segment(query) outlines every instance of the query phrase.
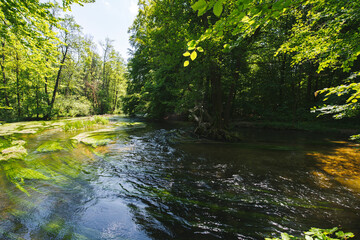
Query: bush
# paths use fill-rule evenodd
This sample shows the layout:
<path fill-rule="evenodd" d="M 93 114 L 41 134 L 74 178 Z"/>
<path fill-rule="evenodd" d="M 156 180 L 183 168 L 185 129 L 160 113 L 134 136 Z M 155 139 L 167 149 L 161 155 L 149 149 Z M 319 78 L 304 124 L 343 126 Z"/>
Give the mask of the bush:
<path fill-rule="evenodd" d="M 60 95 L 56 100 L 54 107 L 54 113 L 59 116 L 68 116 L 72 117 L 81 116 L 87 116 L 93 113 L 93 111 L 91 103 L 86 97 L 82 96 L 78 97 L 74 96 L 64 96 Z"/>
<path fill-rule="evenodd" d="M 350 232 L 346 233 L 345 234 L 342 230 L 341 232 L 337 227 L 330 229 L 311 228 L 309 231 L 305 232 L 303 237 L 295 237 L 286 233 L 282 233 L 281 235 L 281 239 L 279 238 L 265 238 L 265 240 L 346 240 L 354 237 L 354 234 Z"/>

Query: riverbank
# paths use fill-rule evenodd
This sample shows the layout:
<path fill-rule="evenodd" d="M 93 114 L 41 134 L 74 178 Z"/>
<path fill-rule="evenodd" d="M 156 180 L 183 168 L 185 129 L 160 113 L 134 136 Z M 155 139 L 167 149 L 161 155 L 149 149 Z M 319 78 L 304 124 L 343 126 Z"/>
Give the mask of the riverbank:
<path fill-rule="evenodd" d="M 291 122 L 269 121 L 236 121 L 230 124 L 230 131 L 236 131 L 241 128 L 259 128 L 281 130 L 292 130 L 305 131 L 317 133 L 338 133 L 342 135 L 346 135 L 350 136 L 359 133 L 360 125 L 353 124 L 348 122 L 324 121 L 313 121 Z"/>

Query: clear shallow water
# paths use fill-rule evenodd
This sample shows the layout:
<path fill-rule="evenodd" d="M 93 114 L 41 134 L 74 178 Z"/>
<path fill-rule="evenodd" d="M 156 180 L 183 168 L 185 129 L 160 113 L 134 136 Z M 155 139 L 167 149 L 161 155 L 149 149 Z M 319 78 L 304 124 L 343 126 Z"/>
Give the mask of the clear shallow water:
<path fill-rule="evenodd" d="M 61 131 L 49 130 L 37 135 L 17 135 L 27 142 L 26 147 L 28 154 L 24 160 L 0 161 L 0 239 L 260 239 L 282 231 L 297 234 L 313 226 L 325 228 L 340 226 L 346 231 L 351 231 L 360 236 L 360 156 L 355 147 L 345 142 L 334 142 L 340 137 L 309 134 L 300 132 L 244 129 L 242 133 L 244 141 L 237 143 L 223 143 L 185 138 L 183 132 L 171 125 L 149 124 L 129 126 L 123 125 L 96 131 L 90 134 L 108 142 L 105 146 L 93 147 L 80 143 L 70 147 L 70 139 L 82 132 L 65 133 Z M 42 173 L 47 179 L 24 178 L 23 188 L 28 192 L 29 196 L 18 188 L 9 180 L 16 179 L 10 170 L 17 166 Z M 47 141 L 58 141 L 65 149 L 54 152 L 38 152 L 38 147 Z M 113 120 L 119 122 L 130 120 L 118 118 Z"/>

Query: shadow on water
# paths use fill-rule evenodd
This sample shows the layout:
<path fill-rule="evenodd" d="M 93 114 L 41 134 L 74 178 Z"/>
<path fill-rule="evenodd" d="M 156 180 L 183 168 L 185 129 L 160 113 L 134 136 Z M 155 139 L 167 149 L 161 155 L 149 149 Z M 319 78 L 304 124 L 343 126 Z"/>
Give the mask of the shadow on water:
<path fill-rule="evenodd" d="M 339 137 L 329 136 L 327 140 L 322 136 L 299 132 L 244 129 L 242 133 L 244 141 L 230 144 L 188 138 L 181 129 L 173 125 L 137 123 L 130 119 L 113 118 L 111 126 L 93 130 L 67 133 L 49 130 L 37 135 L 27 135 L 22 137 L 26 142 L 27 153 L 26 158 L 0 162 L 0 239 L 218 239 L 260 239 L 282 231 L 297 234 L 313 226 L 325 228 L 340 226 L 345 230 L 360 234 L 359 154 L 356 147 L 346 142 L 333 142 Z M 29 169 L 42 174 L 42 178 L 25 178 L 23 172 L 11 175 L 10 168 Z M 20 184 L 30 195 L 19 189 L 14 183 Z"/>

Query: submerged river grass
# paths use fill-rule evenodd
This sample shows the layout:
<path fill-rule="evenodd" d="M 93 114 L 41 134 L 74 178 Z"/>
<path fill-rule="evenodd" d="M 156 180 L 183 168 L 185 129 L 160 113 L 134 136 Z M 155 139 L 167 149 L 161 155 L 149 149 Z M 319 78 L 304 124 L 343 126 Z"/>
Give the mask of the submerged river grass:
<path fill-rule="evenodd" d="M 0 235 L 0 239 L 200 239 L 260 239 L 286 232 L 297 235 L 311 227 L 329 228 L 339 226 L 345 231 L 351 231 L 360 237 L 360 153 L 357 146 L 347 142 L 336 136 L 289 131 L 284 131 L 245 129 L 241 131 L 243 141 L 236 143 L 224 143 L 187 138 L 183 128 L 178 125 L 141 123 L 126 118 L 112 117 L 110 124 L 96 126 L 89 129 L 64 131 L 64 122 L 41 122 L 6 124 L 0 127 Z"/>

